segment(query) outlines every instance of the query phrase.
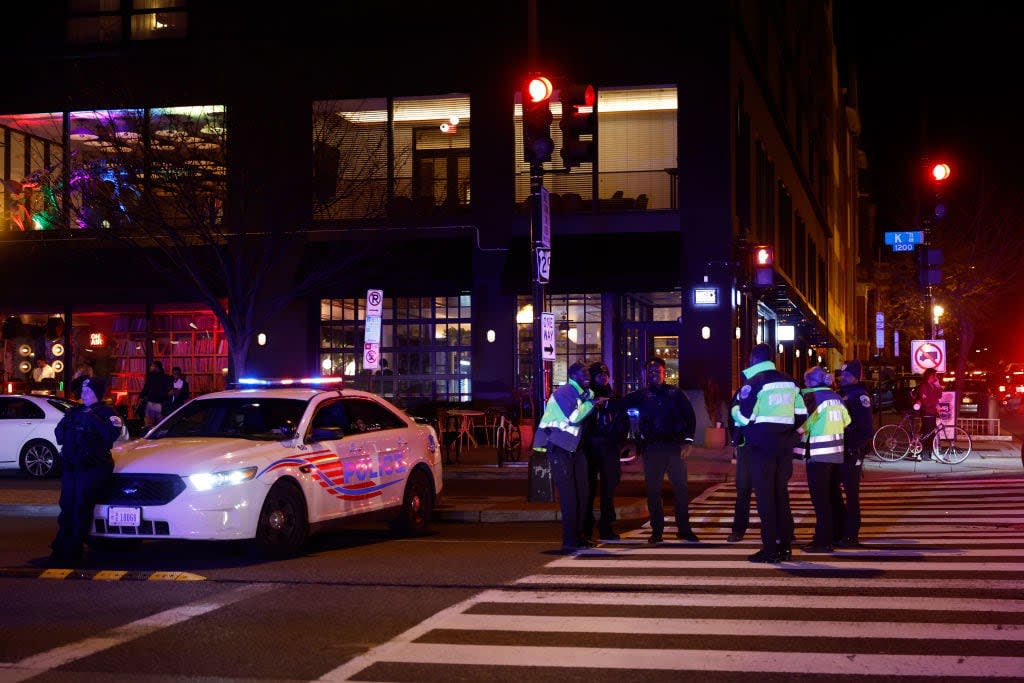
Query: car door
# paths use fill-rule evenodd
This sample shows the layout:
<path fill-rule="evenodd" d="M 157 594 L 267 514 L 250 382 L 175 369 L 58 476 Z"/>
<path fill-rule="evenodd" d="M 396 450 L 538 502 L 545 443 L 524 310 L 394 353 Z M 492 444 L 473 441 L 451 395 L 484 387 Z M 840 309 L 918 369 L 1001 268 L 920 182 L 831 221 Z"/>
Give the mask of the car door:
<path fill-rule="evenodd" d="M 0 397 L 0 464 L 6 467 L 17 465 L 23 445 L 42 422 L 45 416 L 43 410 L 25 398 L 13 396 Z"/>
<path fill-rule="evenodd" d="M 360 467 L 364 467 L 372 476 L 374 490 L 381 494 L 375 497 L 375 507 L 392 507 L 400 504 L 404 495 L 404 485 L 410 465 L 408 454 L 408 428 L 406 422 L 381 402 L 368 398 L 351 398 L 345 400 L 346 408 L 352 417 L 354 432 L 372 439 L 374 453 L 361 461 Z"/>

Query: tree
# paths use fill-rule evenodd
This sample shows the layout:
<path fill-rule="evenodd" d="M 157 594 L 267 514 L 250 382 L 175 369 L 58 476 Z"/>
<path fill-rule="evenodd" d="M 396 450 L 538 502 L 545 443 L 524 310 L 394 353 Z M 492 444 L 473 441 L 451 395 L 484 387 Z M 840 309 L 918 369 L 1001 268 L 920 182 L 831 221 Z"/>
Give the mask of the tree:
<path fill-rule="evenodd" d="M 73 152 L 70 158 L 70 183 L 66 189 L 58 177 L 50 180 L 64 192 L 70 227 L 89 230 L 101 238 L 130 247 L 150 268 L 209 307 L 224 327 L 234 377 L 244 376 L 251 343 L 258 330 L 295 299 L 335 281 L 369 252 L 368 242 L 355 249 L 352 242 L 319 242 L 315 264 L 297 267 L 309 238 L 305 225 L 269 223 L 256 215 L 254 196 L 270 192 L 241 165 L 226 172 L 230 141 L 222 107 L 185 107 L 167 109 L 135 109 L 93 113 L 87 129 L 79 134 L 99 143 Z M 323 206 L 357 196 L 367 219 L 385 215 L 385 194 L 370 180 L 379 177 L 387 157 L 355 152 L 356 144 L 337 146 L 346 133 L 346 125 L 335 120 L 318 122 L 314 111 L 314 130 L 326 134 L 314 142 L 314 205 Z M 331 188 L 322 175 L 325 169 L 340 180 Z"/>
<path fill-rule="evenodd" d="M 957 381 L 964 377 L 975 342 L 980 334 L 997 331 L 1005 322 L 999 315 L 1009 297 L 1015 297 L 1024 250 L 1024 236 L 1019 229 L 1021 197 L 1019 192 L 982 187 L 962 187 L 950 200 L 948 215 L 930 230 L 931 247 L 943 250 L 942 282 L 933 287 L 933 298 L 945 308 L 942 326 L 946 331 L 947 353 L 955 362 Z M 917 282 L 918 268 L 912 255 L 895 254 L 880 266 L 880 283 L 888 319 L 897 328 L 923 337 L 929 311 L 925 311 L 921 285 Z"/>

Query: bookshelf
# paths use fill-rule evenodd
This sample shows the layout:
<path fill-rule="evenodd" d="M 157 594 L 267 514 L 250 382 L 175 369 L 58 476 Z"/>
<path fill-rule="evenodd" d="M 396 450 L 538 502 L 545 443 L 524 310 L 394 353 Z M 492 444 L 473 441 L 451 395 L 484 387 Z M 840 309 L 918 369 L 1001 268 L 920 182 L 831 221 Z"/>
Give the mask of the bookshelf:
<path fill-rule="evenodd" d="M 180 367 L 189 384 L 192 396 L 224 389 L 224 369 L 227 365 L 227 341 L 216 317 L 209 313 L 186 311 L 156 312 L 151 317 L 149 326 L 153 360 L 161 361 L 167 374 L 175 366 Z M 114 316 L 110 338 L 114 364 L 111 391 L 125 393 L 124 403 L 133 407 L 144 384 L 147 368 L 145 348 L 146 338 L 146 317 L 140 314 L 122 314 Z"/>

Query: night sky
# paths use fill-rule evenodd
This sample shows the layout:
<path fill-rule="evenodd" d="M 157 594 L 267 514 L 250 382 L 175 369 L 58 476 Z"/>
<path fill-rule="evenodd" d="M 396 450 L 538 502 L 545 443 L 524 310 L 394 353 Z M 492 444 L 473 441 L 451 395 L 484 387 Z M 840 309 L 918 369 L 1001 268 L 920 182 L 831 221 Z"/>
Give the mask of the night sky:
<path fill-rule="evenodd" d="M 984 1 L 952 4 L 917 1 L 879 2 L 873 0 L 849 0 L 836 8 L 841 41 L 845 40 L 859 68 L 859 105 L 863 126 L 862 145 L 869 159 L 869 190 L 879 206 L 879 231 L 905 230 L 907 195 L 921 156 L 947 159 L 961 183 L 982 180 L 988 185 L 996 183 L 1024 199 L 1024 138 L 1021 131 L 1022 73 L 1024 62 L 1018 17 L 1010 4 Z M 982 342 L 990 344 L 1006 360 L 1024 360 L 1024 319 L 1019 291 L 1008 292 L 1006 320 L 994 321 Z M 1024 219 L 1024 200 L 1020 212 Z"/>

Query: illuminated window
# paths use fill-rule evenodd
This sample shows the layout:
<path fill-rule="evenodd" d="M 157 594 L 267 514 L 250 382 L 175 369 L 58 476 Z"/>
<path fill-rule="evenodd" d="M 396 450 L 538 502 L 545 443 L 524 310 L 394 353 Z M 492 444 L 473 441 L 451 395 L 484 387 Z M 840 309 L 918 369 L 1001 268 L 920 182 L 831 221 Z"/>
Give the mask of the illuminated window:
<path fill-rule="evenodd" d="M 73 44 L 110 43 L 122 41 L 126 35 L 132 40 L 158 40 L 186 37 L 188 28 L 187 0 L 133 0 L 129 9 L 123 9 L 121 0 L 68 0 L 67 39 Z"/>

